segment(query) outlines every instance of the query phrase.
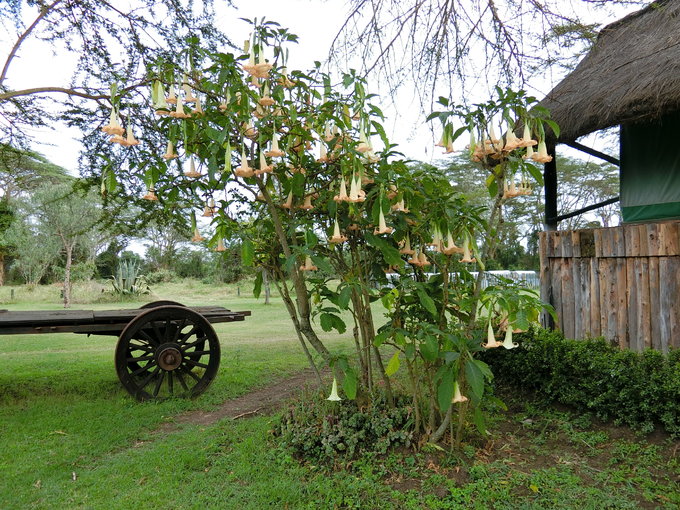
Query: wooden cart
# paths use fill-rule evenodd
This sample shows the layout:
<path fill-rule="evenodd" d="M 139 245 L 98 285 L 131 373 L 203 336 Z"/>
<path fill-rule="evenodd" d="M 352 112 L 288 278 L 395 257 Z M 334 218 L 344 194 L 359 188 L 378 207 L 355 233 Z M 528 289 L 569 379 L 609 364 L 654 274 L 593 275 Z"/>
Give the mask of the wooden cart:
<path fill-rule="evenodd" d="M 74 333 L 92 335 L 113 335 L 119 337 L 115 351 L 115 368 L 121 382 L 127 391 L 137 399 L 142 400 L 176 396 L 194 397 L 202 393 L 216 376 L 220 361 L 220 347 L 218 338 L 211 324 L 223 322 L 243 321 L 250 311 L 233 312 L 220 306 L 187 307 L 172 301 L 157 301 L 145 305 L 138 309 L 129 309 L 94 311 L 88 310 L 22 311 L 0 310 L 0 334 Z"/>

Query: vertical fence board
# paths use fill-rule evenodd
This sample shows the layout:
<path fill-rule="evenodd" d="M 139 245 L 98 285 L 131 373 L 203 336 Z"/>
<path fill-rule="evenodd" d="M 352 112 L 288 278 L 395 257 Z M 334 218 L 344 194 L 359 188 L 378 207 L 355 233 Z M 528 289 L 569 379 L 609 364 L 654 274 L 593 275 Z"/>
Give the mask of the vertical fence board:
<path fill-rule="evenodd" d="M 574 317 L 575 307 L 574 292 L 573 273 L 571 269 L 573 259 L 564 257 L 561 261 L 561 280 L 562 288 L 561 293 L 563 321 L 562 322 L 562 331 L 567 338 L 574 338 Z"/>
<path fill-rule="evenodd" d="M 669 259 L 669 279 L 663 284 L 668 287 L 668 291 L 671 297 L 671 305 L 668 309 L 670 316 L 670 322 L 671 326 L 669 346 L 676 349 L 680 347 L 680 311 L 678 307 L 680 296 L 680 291 L 678 286 L 680 281 L 680 258 L 673 257 Z"/>
<path fill-rule="evenodd" d="M 638 303 L 637 280 L 635 276 L 636 275 L 635 258 L 630 257 L 625 259 L 626 261 L 626 273 L 627 287 L 626 291 L 627 299 L 628 342 L 631 349 L 635 348 L 633 345 L 638 337 L 639 331 L 637 310 Z"/>
<path fill-rule="evenodd" d="M 600 278 L 598 259 L 594 257 L 589 259 L 590 287 L 590 305 L 590 334 L 594 337 L 602 335 L 601 320 Z"/>
<path fill-rule="evenodd" d="M 673 298 L 671 290 L 672 286 L 668 284 L 671 274 L 670 261 L 673 260 L 669 257 L 661 257 L 659 260 L 659 294 L 661 313 L 659 317 L 660 337 L 661 351 L 666 353 L 671 343 L 671 310 L 673 306 Z"/>
<path fill-rule="evenodd" d="M 658 350 L 662 350 L 661 339 L 661 332 L 660 323 L 661 317 L 664 312 L 661 308 L 660 303 L 659 257 L 649 257 L 649 283 L 650 301 L 651 343 L 651 348 Z M 658 245 L 656 251 L 658 254 Z"/>
<path fill-rule="evenodd" d="M 638 282 L 639 304 L 638 313 L 639 335 L 636 344 L 638 351 L 651 347 L 651 325 L 650 302 L 649 273 L 649 262 L 647 257 L 638 258 L 638 265 L 639 269 L 637 274 Z"/>
<path fill-rule="evenodd" d="M 614 311 L 616 319 L 616 340 L 621 348 L 628 347 L 627 314 L 627 298 L 626 293 L 627 287 L 626 264 L 626 259 L 622 257 L 614 259 L 616 266 L 616 272 L 614 276 L 614 280 L 616 288 L 616 300 L 613 304 L 615 309 Z"/>

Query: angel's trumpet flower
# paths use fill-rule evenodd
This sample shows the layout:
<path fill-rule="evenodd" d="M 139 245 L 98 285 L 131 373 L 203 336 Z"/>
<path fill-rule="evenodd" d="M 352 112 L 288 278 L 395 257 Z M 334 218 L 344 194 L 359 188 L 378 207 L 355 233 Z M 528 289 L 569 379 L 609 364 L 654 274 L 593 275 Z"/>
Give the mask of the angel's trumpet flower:
<path fill-rule="evenodd" d="M 313 265 L 312 261 L 310 256 L 306 256 L 305 260 L 305 264 L 299 267 L 301 268 L 298 268 L 302 271 L 315 271 L 318 269 L 317 266 Z"/>
<path fill-rule="evenodd" d="M 374 234 L 378 235 L 379 234 L 392 234 L 393 228 L 387 226 L 382 208 L 380 206 L 379 219 L 379 227 L 374 230 Z"/>
<path fill-rule="evenodd" d="M 334 201 L 338 202 L 342 202 L 349 201 L 349 196 L 347 195 L 346 182 L 343 175 L 340 183 L 339 194 L 334 197 Z"/>
<path fill-rule="evenodd" d="M 175 151 L 173 143 L 169 140 L 166 149 L 166 153 L 162 156 L 164 160 L 169 160 L 177 158 L 178 156 Z"/>
<path fill-rule="evenodd" d="M 518 345 L 517 343 L 513 343 L 512 338 L 513 333 L 513 329 L 512 327 L 508 325 L 506 329 L 505 337 L 502 346 L 507 349 L 511 349 L 517 347 Z"/>
<path fill-rule="evenodd" d="M 342 235 L 341 234 L 339 224 L 337 218 L 335 220 L 333 236 L 328 240 L 329 243 L 334 244 L 342 243 L 346 241 L 347 241 L 347 237 Z"/>
<path fill-rule="evenodd" d="M 193 156 L 190 159 L 190 169 L 184 173 L 185 176 L 191 178 L 197 178 L 201 177 L 201 173 L 196 170 L 196 168 Z"/>
<path fill-rule="evenodd" d="M 341 401 L 342 399 L 338 393 L 337 380 L 334 376 L 333 380 L 331 392 L 330 396 L 325 400 L 334 401 Z"/>
<path fill-rule="evenodd" d="M 454 395 L 452 401 L 452 403 L 462 403 L 468 401 L 467 397 L 461 394 L 460 388 L 458 382 L 456 382 L 458 381 L 454 382 Z"/>
<path fill-rule="evenodd" d="M 496 340 L 491 322 L 490 320 L 488 324 L 487 337 L 487 343 L 481 346 L 487 349 L 500 347 L 502 344 L 496 341 Z"/>

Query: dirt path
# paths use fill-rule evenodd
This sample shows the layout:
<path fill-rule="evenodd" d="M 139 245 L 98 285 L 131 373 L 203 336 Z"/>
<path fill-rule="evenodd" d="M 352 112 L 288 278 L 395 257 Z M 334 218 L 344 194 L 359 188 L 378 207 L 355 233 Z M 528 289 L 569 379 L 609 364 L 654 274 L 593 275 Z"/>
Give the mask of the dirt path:
<path fill-rule="evenodd" d="M 312 369 L 308 368 L 291 376 L 274 381 L 263 388 L 252 391 L 234 399 L 227 400 L 216 409 L 210 412 L 200 411 L 193 411 L 176 416 L 172 422 L 165 423 L 154 432 L 157 433 L 170 433 L 179 429 L 181 425 L 188 424 L 203 426 L 211 425 L 224 418 L 237 419 L 258 415 L 266 415 L 271 414 L 280 408 L 287 401 L 294 397 L 303 389 L 316 383 L 316 377 Z"/>

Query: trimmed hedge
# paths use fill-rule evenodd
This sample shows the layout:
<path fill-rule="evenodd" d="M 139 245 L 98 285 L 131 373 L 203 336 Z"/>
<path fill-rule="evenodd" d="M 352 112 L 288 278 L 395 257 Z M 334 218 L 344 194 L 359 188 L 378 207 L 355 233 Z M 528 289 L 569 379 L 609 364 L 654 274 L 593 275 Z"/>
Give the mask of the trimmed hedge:
<path fill-rule="evenodd" d="M 674 350 L 666 355 L 654 350 L 637 353 L 612 346 L 602 339 L 588 340 L 567 340 L 559 333 L 546 330 L 538 330 L 515 336 L 521 345 L 513 350 L 497 349 L 484 353 L 483 360 L 490 364 L 498 383 L 512 385 L 523 389 L 535 391 L 540 400 L 550 403 L 557 402 L 571 406 L 580 411 L 590 412 L 602 420 L 626 425 L 645 433 L 652 432 L 659 423 L 668 433 L 676 437 L 680 436 L 680 350 Z"/>

